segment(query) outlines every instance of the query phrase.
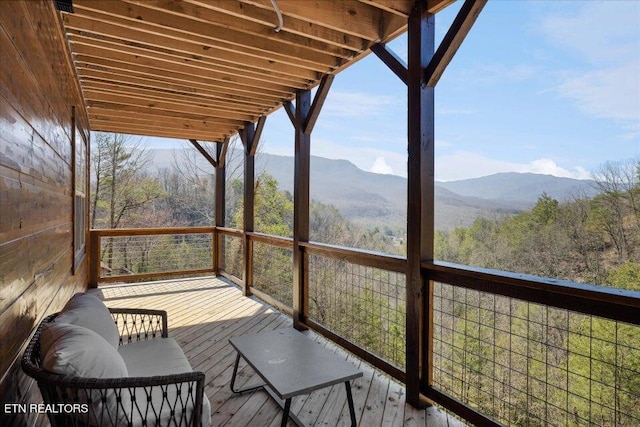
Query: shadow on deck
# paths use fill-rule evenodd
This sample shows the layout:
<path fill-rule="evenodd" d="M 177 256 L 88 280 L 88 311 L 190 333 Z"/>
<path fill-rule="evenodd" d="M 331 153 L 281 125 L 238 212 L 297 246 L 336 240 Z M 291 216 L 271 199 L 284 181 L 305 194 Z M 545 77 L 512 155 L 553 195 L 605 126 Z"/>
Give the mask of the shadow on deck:
<path fill-rule="evenodd" d="M 291 327 L 292 319 L 255 297 L 244 298 L 239 288 L 222 278 L 205 277 L 201 278 L 103 286 L 91 291 L 100 296 L 109 307 L 146 308 L 162 309 L 168 312 L 169 336 L 177 340 L 185 352 L 194 370 L 203 371 L 206 376 L 205 392 L 210 400 L 212 409 L 212 426 L 280 426 L 282 411 L 264 390 L 242 395 L 233 395 L 229 388 L 236 353 L 228 341 L 230 337 L 274 329 Z M 309 337 L 359 367 L 365 374 L 352 382 L 358 426 L 464 426 L 460 422 L 434 407 L 424 410 L 418 410 L 405 403 L 405 387 L 313 331 L 307 331 Z M 349 414 L 344 386 L 338 385 L 292 399 L 291 411 L 308 426 L 326 426 L 349 425 Z M 236 386 L 242 387 L 260 383 L 260 378 L 241 360 Z"/>

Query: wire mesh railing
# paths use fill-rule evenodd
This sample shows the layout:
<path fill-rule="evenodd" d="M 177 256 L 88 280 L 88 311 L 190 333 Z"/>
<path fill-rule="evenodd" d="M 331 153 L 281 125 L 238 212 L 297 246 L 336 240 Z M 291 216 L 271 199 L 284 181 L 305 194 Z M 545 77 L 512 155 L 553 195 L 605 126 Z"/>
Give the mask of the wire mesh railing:
<path fill-rule="evenodd" d="M 334 333 L 400 369 L 405 369 L 405 326 L 406 309 L 405 302 L 405 274 L 359 264 L 343 259 L 328 257 L 317 254 L 308 254 L 309 288 L 309 318 Z"/>
<path fill-rule="evenodd" d="M 442 391 L 498 421 L 510 425 L 599 425 L 632 426 L 640 425 L 640 326 L 489 293 L 435 282 L 433 308 L 433 385 Z"/>
<path fill-rule="evenodd" d="M 256 289 L 267 294 L 288 307 L 293 307 L 293 265 L 292 261 L 293 255 L 293 249 L 285 247 L 278 247 L 268 243 L 257 241 L 253 241 L 253 279 L 252 288 Z"/>
<path fill-rule="evenodd" d="M 97 239 L 97 247 L 98 253 L 94 255 L 100 264 L 94 268 L 98 271 L 98 280 L 107 281 L 158 277 L 183 274 L 204 273 L 210 273 L 214 271 L 214 260 L 213 229 L 209 230 L 183 228 L 177 229 L 92 230 L 92 239 Z"/>
<path fill-rule="evenodd" d="M 221 267 L 223 271 L 239 280 L 243 280 L 244 260 L 244 252 L 243 239 L 242 235 L 228 234 L 220 234 L 222 249 Z"/>

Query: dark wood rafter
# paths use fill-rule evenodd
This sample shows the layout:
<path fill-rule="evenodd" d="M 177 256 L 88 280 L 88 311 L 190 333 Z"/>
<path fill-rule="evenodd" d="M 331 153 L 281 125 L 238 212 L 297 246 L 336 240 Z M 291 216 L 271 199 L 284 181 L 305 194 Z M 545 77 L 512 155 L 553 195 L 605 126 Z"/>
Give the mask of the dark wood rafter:
<path fill-rule="evenodd" d="M 466 0 L 457 15 L 425 70 L 425 80 L 427 85 L 434 88 L 446 68 L 471 29 L 477 18 L 487 2 L 487 0 Z"/>
<path fill-rule="evenodd" d="M 288 116 L 291 121 L 291 122 L 295 127 L 296 117 L 295 119 L 296 113 L 296 109 L 292 102 L 288 100 L 283 103 L 283 107 Z"/>
<path fill-rule="evenodd" d="M 320 85 L 314 97 L 313 103 L 312 103 L 309 114 L 304 124 L 304 132 L 310 135 L 316 123 L 329 91 L 335 76 L 331 74 L 326 74 L 321 80 Z"/>
<path fill-rule="evenodd" d="M 309 116 L 311 104 L 311 90 L 299 90 L 296 95 L 295 118 L 294 124 L 295 134 L 294 181 L 294 210 L 293 233 L 294 242 L 293 251 L 293 325 L 298 329 L 305 329 L 308 312 L 308 294 L 307 261 L 300 243 L 309 241 L 310 175 L 310 134 L 304 132 L 304 124 Z"/>
<path fill-rule="evenodd" d="M 197 140 L 193 139 L 189 139 L 190 142 L 196 149 L 214 168 L 218 168 L 218 161 L 211 156 L 211 155 Z"/>
<path fill-rule="evenodd" d="M 372 52 L 395 74 L 403 83 L 407 84 L 408 80 L 408 75 L 407 66 L 401 58 L 395 54 L 392 50 L 388 49 L 386 45 L 382 43 L 376 43 L 371 48 Z"/>
<path fill-rule="evenodd" d="M 431 308 L 431 286 L 421 269 L 421 260 L 433 260 L 434 214 L 434 89 L 426 86 L 424 79 L 424 71 L 434 52 L 435 24 L 434 15 L 428 12 L 425 2 L 417 1 L 409 17 L 408 32 L 408 141 L 407 269 L 406 274 L 407 291 L 406 330 L 406 375 L 407 401 L 414 406 L 421 406 L 420 395 L 421 386 L 430 384 L 431 370 L 430 323 L 428 318 Z"/>

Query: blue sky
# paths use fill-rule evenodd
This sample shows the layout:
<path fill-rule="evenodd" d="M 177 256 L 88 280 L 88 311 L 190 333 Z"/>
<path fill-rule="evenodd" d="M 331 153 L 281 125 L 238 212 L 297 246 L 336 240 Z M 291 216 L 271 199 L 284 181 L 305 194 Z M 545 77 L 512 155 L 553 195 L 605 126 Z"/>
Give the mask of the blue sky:
<path fill-rule="evenodd" d="M 541 173 L 585 179 L 605 161 L 640 157 L 640 0 L 602 1 L 518 1 L 494 0 L 489 2 L 436 87 L 436 179 L 445 181 L 470 178 L 508 171 Z M 349 160 L 364 170 L 406 176 L 406 88 L 376 56 L 370 55 L 336 77 L 312 137 L 312 155 Z M 272 154 L 293 155 L 293 129 L 285 113 L 281 109 L 267 118 L 261 150 Z M 460 1 L 436 16 L 438 42 L 444 35 L 460 6 Z M 403 35 L 389 45 L 398 55 L 406 59 L 407 39 Z M 145 138 L 147 146 L 159 148 L 176 147 L 176 143 L 158 138 Z"/>

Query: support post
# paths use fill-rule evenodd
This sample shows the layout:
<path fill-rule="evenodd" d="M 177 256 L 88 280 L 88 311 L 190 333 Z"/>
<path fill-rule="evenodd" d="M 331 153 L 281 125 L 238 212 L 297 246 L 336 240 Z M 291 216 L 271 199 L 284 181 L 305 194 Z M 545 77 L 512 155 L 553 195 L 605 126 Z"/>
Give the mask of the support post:
<path fill-rule="evenodd" d="M 215 180 L 215 227 L 225 227 L 225 188 L 226 170 L 225 161 L 226 153 L 229 141 L 229 137 L 221 144 L 217 144 L 216 151 L 217 158 Z M 219 275 L 222 268 L 224 253 L 224 247 L 221 234 L 216 233 L 214 243 L 216 255 L 216 266 L 215 264 L 216 275 Z"/>
<path fill-rule="evenodd" d="M 293 259 L 293 324 L 296 329 L 302 330 L 306 329 L 305 324 L 308 313 L 308 293 L 307 260 L 300 243 L 309 241 L 310 169 L 310 133 L 304 133 L 304 127 L 310 112 L 311 100 L 311 92 L 307 90 L 299 90 L 296 95 L 295 118 L 294 124 L 295 130 L 294 190 Z"/>
<path fill-rule="evenodd" d="M 254 232 L 254 212 L 255 190 L 255 158 L 253 154 L 256 151 L 253 149 L 255 132 L 254 124 L 250 122 L 245 122 L 245 126 L 241 135 L 244 148 L 244 175 L 243 230 L 243 248 L 244 260 L 243 283 L 243 294 L 246 296 L 251 295 L 252 277 L 252 249 L 247 232 Z"/>
<path fill-rule="evenodd" d="M 420 396 L 421 387 L 430 384 L 432 367 L 431 354 L 431 326 L 428 320 L 431 309 L 431 286 L 427 277 L 423 276 L 421 269 L 421 260 L 433 260 L 434 211 L 434 88 L 426 86 L 424 71 L 434 53 L 434 34 L 435 19 L 433 14 L 427 13 L 426 2 L 417 1 L 409 17 L 408 28 L 408 176 L 406 296 L 407 300 L 406 327 L 406 401 L 417 408 L 421 405 Z"/>

